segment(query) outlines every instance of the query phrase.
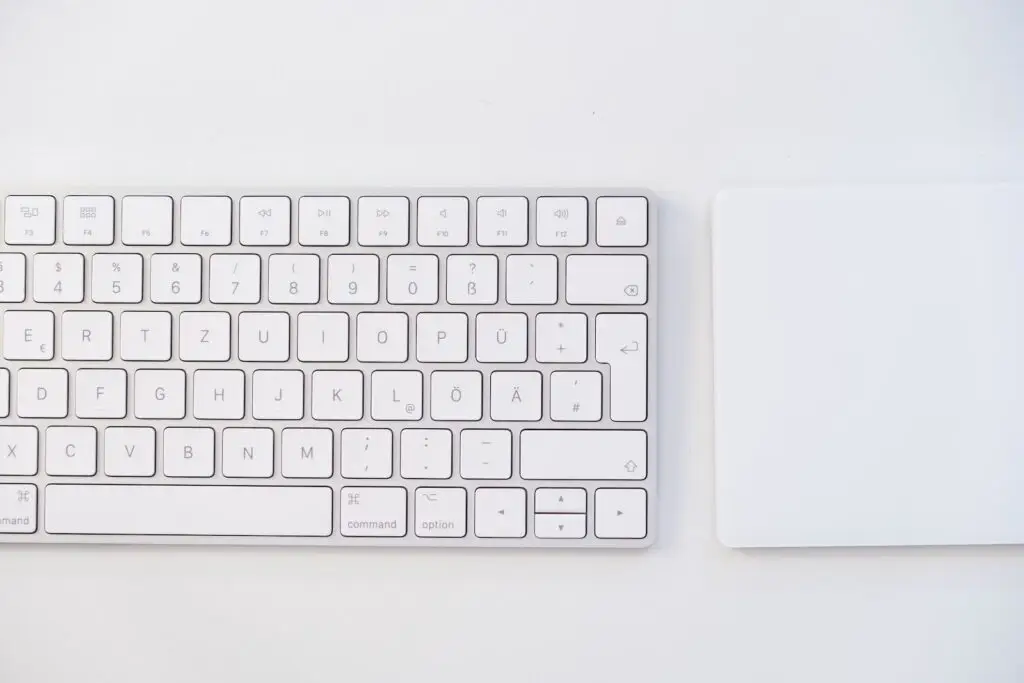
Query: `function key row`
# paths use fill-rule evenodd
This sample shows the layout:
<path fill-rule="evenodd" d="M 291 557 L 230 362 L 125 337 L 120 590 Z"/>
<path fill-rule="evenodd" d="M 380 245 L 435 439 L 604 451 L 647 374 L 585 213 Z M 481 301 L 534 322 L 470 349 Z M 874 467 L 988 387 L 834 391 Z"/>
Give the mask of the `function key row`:
<path fill-rule="evenodd" d="M 289 246 L 296 237 L 301 246 L 348 246 L 353 240 L 351 222 L 356 222 L 354 241 L 361 246 L 402 247 L 410 245 L 411 201 L 405 196 L 359 196 L 353 217 L 348 196 L 303 196 L 298 199 L 297 230 L 293 230 L 292 199 L 286 196 L 244 196 L 237 202 L 238 243 L 244 246 Z M 187 246 L 226 246 L 234 243 L 233 224 L 235 201 L 229 196 L 185 196 L 178 200 L 179 222 L 178 243 Z M 464 247 L 470 244 L 470 199 L 459 196 L 426 196 L 416 199 L 415 241 L 422 246 Z M 548 196 L 535 199 L 535 245 L 549 247 L 577 247 L 589 244 L 589 199 L 577 196 Z M 490 247 L 514 247 L 529 245 L 529 199 L 521 196 L 489 196 L 476 199 L 475 245 Z M 120 200 L 120 243 L 131 246 L 167 246 L 173 243 L 175 200 L 170 196 L 126 196 Z M 648 206 L 646 197 L 607 196 L 595 200 L 596 245 L 612 247 L 642 247 L 648 244 Z M 48 195 L 13 195 L 6 198 L 4 212 L 4 242 L 9 245 L 53 245 L 57 240 L 57 199 Z M 115 240 L 115 197 L 74 195 L 63 198 L 61 241 L 67 245 L 112 245 Z"/>

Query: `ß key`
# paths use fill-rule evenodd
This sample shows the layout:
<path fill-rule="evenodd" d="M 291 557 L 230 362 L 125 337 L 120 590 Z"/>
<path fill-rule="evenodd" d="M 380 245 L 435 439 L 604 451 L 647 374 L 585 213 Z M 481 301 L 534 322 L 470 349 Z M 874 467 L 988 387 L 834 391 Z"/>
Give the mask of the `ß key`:
<path fill-rule="evenodd" d="M 0 195 L 0 543 L 172 543 L 373 546 L 640 548 L 654 543 L 657 518 L 657 199 L 644 190 L 486 188 L 424 191 L 411 188 L 199 189 L 101 187 L 77 191 L 49 188 Z"/>

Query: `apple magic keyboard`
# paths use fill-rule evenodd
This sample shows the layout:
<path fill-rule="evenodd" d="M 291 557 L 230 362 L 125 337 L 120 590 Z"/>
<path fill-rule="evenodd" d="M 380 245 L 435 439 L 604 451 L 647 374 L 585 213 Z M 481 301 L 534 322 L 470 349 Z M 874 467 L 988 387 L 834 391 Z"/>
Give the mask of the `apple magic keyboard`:
<path fill-rule="evenodd" d="M 4 194 L 0 248 L 0 542 L 292 544 L 309 545 L 642 547 L 653 540 L 656 482 L 656 203 L 652 194 L 634 190 L 338 190 L 274 191 L 47 189 Z"/>

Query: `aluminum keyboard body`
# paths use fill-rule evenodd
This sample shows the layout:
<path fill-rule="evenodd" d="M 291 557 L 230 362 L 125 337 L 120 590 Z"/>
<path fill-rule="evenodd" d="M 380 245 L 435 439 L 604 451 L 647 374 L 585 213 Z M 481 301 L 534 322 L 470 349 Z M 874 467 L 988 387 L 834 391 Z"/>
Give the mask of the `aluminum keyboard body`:
<path fill-rule="evenodd" d="M 657 504 L 657 199 L 645 190 L 557 188 L 251 188 L 52 188 L 7 188 L 0 244 L 0 543 L 122 543 L 645 548 L 654 541 Z"/>

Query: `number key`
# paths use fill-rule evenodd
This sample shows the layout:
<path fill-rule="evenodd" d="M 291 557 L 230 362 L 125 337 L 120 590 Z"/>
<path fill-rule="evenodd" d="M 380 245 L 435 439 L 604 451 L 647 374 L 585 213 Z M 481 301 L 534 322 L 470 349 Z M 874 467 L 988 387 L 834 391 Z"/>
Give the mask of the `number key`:
<path fill-rule="evenodd" d="M 389 303 L 398 304 L 435 304 L 438 300 L 438 258 L 433 255 L 390 255 L 387 260 L 387 298 Z"/>
<path fill-rule="evenodd" d="M 210 260 L 209 287 L 209 298 L 212 303 L 225 304 L 250 304 L 259 303 L 261 299 L 261 257 L 255 254 L 214 254 Z"/>
<path fill-rule="evenodd" d="M 92 258 L 92 285 L 91 292 L 92 300 L 97 303 L 138 303 L 142 301 L 143 272 L 143 260 L 141 254 L 95 254 Z"/>
<path fill-rule="evenodd" d="M 154 254 L 151 258 L 151 301 L 155 303 L 198 303 L 201 299 L 201 290 L 202 258 L 197 254 Z"/>
<path fill-rule="evenodd" d="M 19 253 L 0 253 L 0 303 L 19 303 L 25 300 L 26 269 L 26 259 L 24 255 Z"/>
<path fill-rule="evenodd" d="M 33 283 L 33 300 L 42 303 L 81 303 L 84 299 L 84 255 L 75 253 L 46 253 L 35 255 L 33 265 L 34 274 Z"/>
<path fill-rule="evenodd" d="M 331 255 L 328 260 L 328 282 L 327 291 L 328 301 L 333 304 L 354 303 L 377 303 L 379 299 L 379 261 L 377 255 Z"/>
<path fill-rule="evenodd" d="M 320 298 L 320 271 L 319 257 L 315 255 L 299 255 L 275 254 L 269 258 L 269 299 L 272 304 L 309 304 L 318 303 Z"/>

